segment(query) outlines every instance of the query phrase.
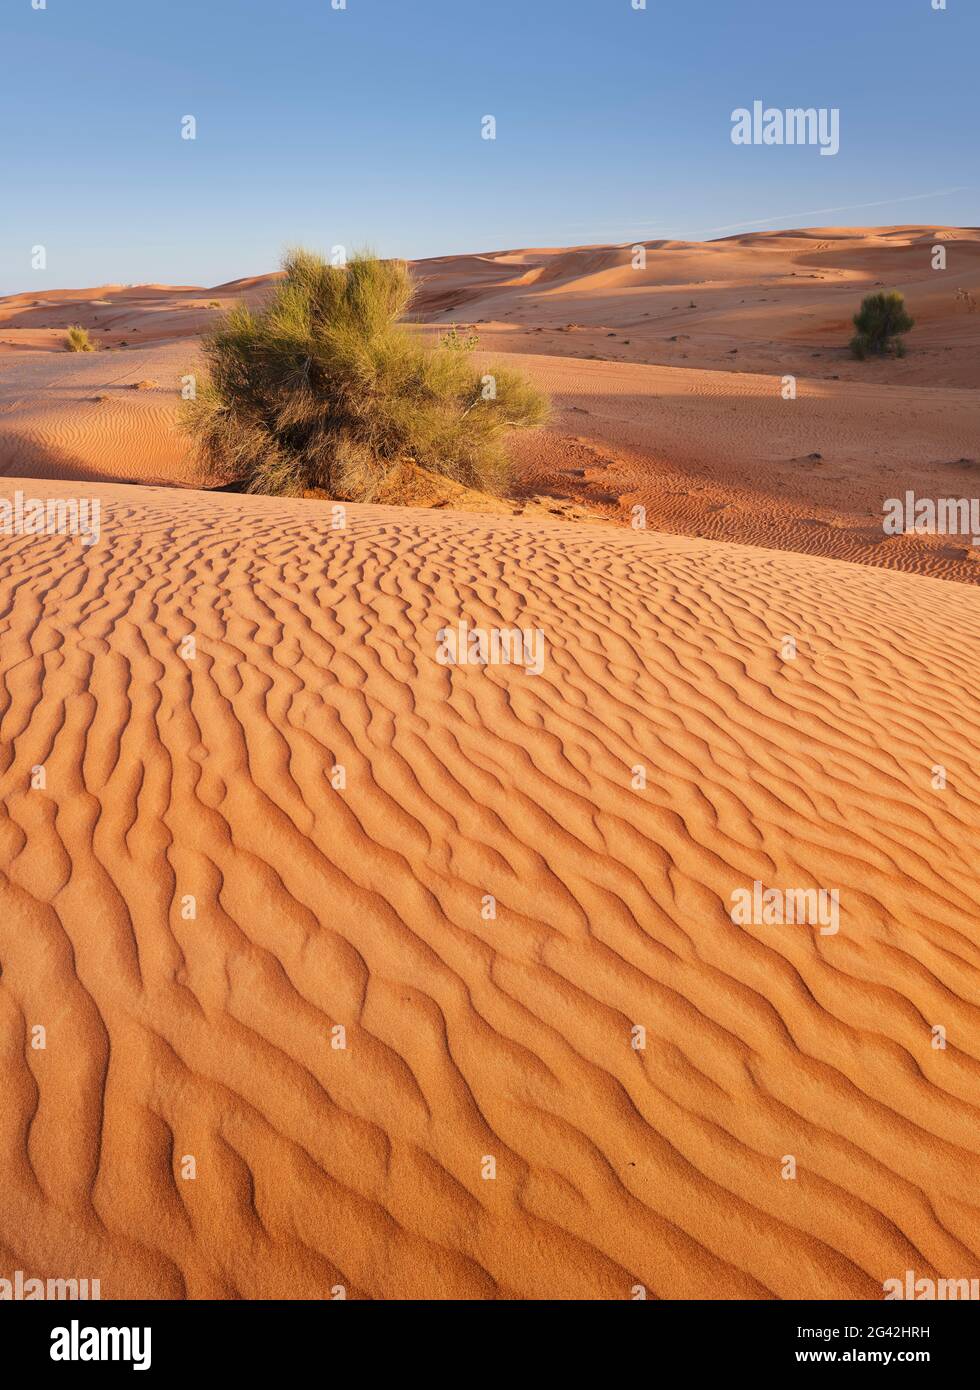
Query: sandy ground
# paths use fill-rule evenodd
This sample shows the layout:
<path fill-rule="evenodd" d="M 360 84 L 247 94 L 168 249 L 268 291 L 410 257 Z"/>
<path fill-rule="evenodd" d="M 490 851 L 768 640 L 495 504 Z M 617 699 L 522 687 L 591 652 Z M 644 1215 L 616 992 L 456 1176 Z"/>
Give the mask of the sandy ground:
<path fill-rule="evenodd" d="M 485 357 L 523 367 L 551 393 L 556 411 L 550 428 L 516 443 L 515 515 L 528 498 L 550 497 L 561 516 L 579 508 L 626 526 L 640 505 L 650 529 L 823 555 L 976 584 L 980 566 L 969 537 L 887 536 L 882 529 L 883 503 L 911 488 L 923 497 L 974 497 L 980 485 L 980 318 L 963 295 L 980 304 L 980 230 L 916 226 L 752 234 L 704 244 L 650 241 L 638 270 L 630 246 L 500 252 L 415 262 L 419 331 L 435 334 L 453 322 L 473 328 Z M 210 486 L 222 480 L 203 475 L 188 442 L 175 431 L 180 379 L 196 365 L 198 336 L 238 297 L 259 304 L 275 277 L 258 276 L 209 289 L 153 285 L 23 294 L 0 301 L 0 474 Z M 878 288 L 901 289 L 916 320 L 906 359 L 858 364 L 849 357 L 850 318 L 865 294 Z M 73 321 L 84 325 L 104 351 L 83 357 L 63 351 L 65 327 Z M 946 248 L 947 269 L 932 270 L 934 247 Z M 786 376 L 796 378 L 796 399 L 783 399 Z"/>
<path fill-rule="evenodd" d="M 418 263 L 417 332 L 473 325 L 486 359 L 516 362 L 553 394 L 554 420 L 515 449 L 515 494 L 484 511 L 350 506 L 339 529 L 329 504 L 218 493 L 175 428 L 178 386 L 221 307 L 266 296 L 272 276 L 205 289 L 144 286 L 22 295 L 0 302 L 0 498 L 98 498 L 102 535 L 89 547 L 66 535 L 0 535 L 0 1273 L 101 1279 L 103 1297 L 609 1298 L 881 1299 L 886 1278 L 980 1278 L 980 990 L 979 559 L 961 540 L 882 534 L 884 497 L 976 494 L 980 460 L 980 318 L 955 291 L 980 292 L 980 232 L 921 227 L 755 235 L 702 246 L 650 243 L 645 271 L 632 270 L 628 247 L 502 252 Z M 860 295 L 879 285 L 903 289 L 917 321 L 904 361 L 852 363 L 843 348 Z M 541 673 L 516 665 L 442 665 L 438 633 L 460 622 L 541 632 Z M 732 921 L 733 896 L 754 886 L 839 892 L 839 929 Z M 85 356 L 63 351 L 65 326 L 82 322 L 103 347 Z M 936 242 L 948 246 L 949 270 L 929 269 Z M 781 399 L 784 375 L 798 376 L 797 400 Z"/>
<path fill-rule="evenodd" d="M 980 641 L 980 597 L 970 587 L 808 556 L 588 525 L 354 506 L 343 530 L 330 530 L 322 504 L 95 484 L 104 512 L 98 545 L 57 536 L 7 539 L 0 564 L 1 954 L 0 1268 L 102 1277 L 104 1296 L 326 1297 L 341 1284 L 351 1297 L 628 1298 L 639 1283 L 654 1297 L 880 1299 L 885 1278 L 980 1274 L 978 1095 L 980 701 L 969 655 Z M 731 893 L 754 883 L 838 887 L 841 930 L 732 924 Z M 547 645 L 543 668 L 439 665 L 436 632 L 459 621 L 541 628 Z M 27 479 L 3 484 L 54 497 L 65 489 Z M 930 770 L 942 763 L 949 785 L 935 791 Z M 46 1048 L 24 1041 L 41 1024 Z"/>

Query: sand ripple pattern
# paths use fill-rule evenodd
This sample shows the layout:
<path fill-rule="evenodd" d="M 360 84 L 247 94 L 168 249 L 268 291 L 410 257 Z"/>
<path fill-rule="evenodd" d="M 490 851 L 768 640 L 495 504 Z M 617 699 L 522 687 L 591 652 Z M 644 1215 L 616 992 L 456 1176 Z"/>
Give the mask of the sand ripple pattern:
<path fill-rule="evenodd" d="M 809 557 L 603 528 L 354 507 L 336 532 L 323 505 L 104 485 L 103 540 L 87 550 L 66 537 L 4 539 L 0 551 L 0 1271 L 102 1277 L 104 1297 L 326 1297 L 339 1284 L 354 1298 L 627 1298 L 638 1283 L 653 1297 L 879 1298 L 885 1277 L 980 1275 L 980 967 L 978 594 L 966 587 Z M 470 624 L 542 627 L 549 647 L 542 676 L 511 667 L 440 667 L 435 633 L 464 617 Z M 729 894 L 754 882 L 840 888 L 841 930 L 732 925 Z M 798 639 L 795 662 L 779 655 L 785 634 Z M 949 769 L 945 791 L 931 787 L 934 764 Z M 797 1179 L 780 1177 L 783 1155 L 796 1157 Z M 647 1029 L 645 1051 L 630 1046 L 634 1024 Z"/>

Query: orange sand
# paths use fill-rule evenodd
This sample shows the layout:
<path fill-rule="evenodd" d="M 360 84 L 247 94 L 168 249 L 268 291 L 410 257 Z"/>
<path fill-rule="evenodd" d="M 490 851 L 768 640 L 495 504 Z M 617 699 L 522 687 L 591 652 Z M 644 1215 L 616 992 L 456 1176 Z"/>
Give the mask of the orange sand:
<path fill-rule="evenodd" d="M 0 746 L 2 753 L 0 977 L 0 1269 L 102 1277 L 104 1297 L 327 1297 L 338 1284 L 352 1297 L 628 1298 L 637 1283 L 659 1298 L 877 1298 L 892 1275 L 976 1276 L 980 1267 L 978 1100 L 980 706 L 972 659 L 980 639 L 980 596 L 966 586 L 817 558 L 601 526 L 358 507 L 332 532 L 322 504 L 115 485 L 86 486 L 103 501 L 103 538 L 89 549 L 62 536 L 6 539 L 0 552 Z M 752 881 L 840 887 L 840 931 L 732 925 L 729 895 Z M 439 665 L 436 632 L 456 621 L 541 627 L 548 643 L 544 671 Z M 59 483 L 5 480 L 43 497 L 66 491 Z M 930 769 L 946 764 L 948 788 L 932 790 Z M 795 662 L 779 656 L 786 633 L 799 641 Z M 630 1047 L 635 1024 L 648 1030 L 645 1052 Z M 47 1028 L 46 1050 L 27 1043 L 35 1025 Z M 796 1180 L 779 1176 L 784 1155 L 796 1156 Z M 484 894 L 496 896 L 496 920 L 480 915 Z M 195 633 L 195 660 L 178 650 Z"/>
<path fill-rule="evenodd" d="M 980 874 L 979 559 L 952 537 L 883 536 L 882 499 L 901 494 L 973 496 L 980 467 L 980 320 L 954 294 L 980 288 L 978 230 L 914 227 L 758 234 L 705 245 L 651 243 L 642 273 L 623 247 L 515 251 L 418 262 L 417 332 L 472 323 L 488 356 L 518 363 L 554 395 L 554 421 L 516 447 L 516 494 L 483 512 L 352 506 L 336 531 L 329 503 L 217 494 L 175 426 L 178 384 L 219 304 L 263 300 L 273 276 L 204 289 L 141 286 L 14 296 L 0 305 L 0 496 L 98 497 L 104 509 L 96 545 L 57 535 L 0 537 L 0 1277 L 101 1278 L 103 1297 L 502 1298 L 680 1298 L 881 1299 L 884 1279 L 980 1277 Z M 917 320 L 905 360 L 858 364 L 846 355 L 850 314 L 877 285 L 902 289 Z M 438 632 L 459 623 L 542 631 L 544 667 L 440 665 Z M 839 889 L 840 927 L 733 924 L 731 894 L 753 886 Z M 63 331 L 78 321 L 106 350 L 68 355 Z M 930 270 L 931 246 L 947 241 L 950 270 Z M 798 400 L 780 398 L 783 375 L 798 376 Z"/>
<path fill-rule="evenodd" d="M 923 496 L 971 496 L 980 485 L 980 312 L 970 313 L 957 289 L 980 297 L 980 229 L 911 227 L 755 233 L 709 243 L 647 242 L 646 269 L 635 270 L 631 247 L 512 251 L 415 262 L 420 332 L 443 332 L 450 321 L 473 325 L 484 351 L 526 369 L 554 395 L 554 424 L 517 445 L 517 498 L 547 492 L 564 515 L 570 502 L 626 525 L 639 504 L 651 529 L 846 559 L 974 583 L 980 568 L 968 545 L 945 537 L 883 535 L 883 502 L 913 486 Z M 224 480 L 203 476 L 187 441 L 174 431 L 181 376 L 196 366 L 198 335 L 239 297 L 259 304 L 275 276 L 257 276 L 209 289 L 153 285 L 23 294 L 0 300 L 0 474 L 208 486 Z M 878 288 L 901 289 L 916 320 L 906 359 L 857 363 L 846 350 L 862 295 Z M 80 322 L 107 351 L 75 356 L 63 351 L 65 327 Z M 948 252 L 948 270 L 932 270 L 932 248 L 942 241 Z M 786 375 L 797 377 L 797 400 L 781 398 Z M 141 379 L 158 383 L 149 391 L 131 389 Z"/>

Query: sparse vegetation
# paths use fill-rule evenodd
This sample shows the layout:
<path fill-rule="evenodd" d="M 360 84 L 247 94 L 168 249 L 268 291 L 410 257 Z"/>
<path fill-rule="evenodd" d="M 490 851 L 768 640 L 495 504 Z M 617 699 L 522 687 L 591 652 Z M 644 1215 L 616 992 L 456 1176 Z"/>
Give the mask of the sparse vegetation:
<path fill-rule="evenodd" d="M 66 340 L 67 350 L 74 352 L 93 352 L 95 348 L 90 339 L 88 331 L 79 324 L 68 327 Z"/>
<path fill-rule="evenodd" d="M 547 415 L 547 400 L 519 374 L 505 368 L 479 368 L 458 344 L 430 347 L 399 322 L 411 300 L 412 284 L 406 265 L 360 254 L 340 269 L 310 251 L 296 250 L 284 260 L 285 275 L 268 306 L 255 313 L 242 303 L 231 310 L 203 343 L 208 374 L 199 382 L 196 399 L 185 403 L 184 427 L 195 437 L 207 462 L 254 492 L 294 495 L 317 489 L 342 500 L 365 501 L 388 494 L 406 462 L 469 487 L 494 492 L 503 491 L 510 477 L 504 440 L 510 429 L 540 425 Z"/>
<path fill-rule="evenodd" d="M 901 293 L 895 291 L 870 295 L 863 300 L 860 312 L 852 320 L 858 332 L 851 340 L 850 347 L 855 357 L 862 361 L 873 355 L 883 355 L 893 350 L 896 356 L 903 357 L 907 349 L 899 336 L 914 328 L 914 320 L 907 312 L 904 299 Z"/>
<path fill-rule="evenodd" d="M 471 331 L 465 339 L 457 326 L 454 322 L 440 340 L 440 345 L 446 349 L 464 352 L 469 352 L 475 350 L 479 342 L 479 337 Z"/>

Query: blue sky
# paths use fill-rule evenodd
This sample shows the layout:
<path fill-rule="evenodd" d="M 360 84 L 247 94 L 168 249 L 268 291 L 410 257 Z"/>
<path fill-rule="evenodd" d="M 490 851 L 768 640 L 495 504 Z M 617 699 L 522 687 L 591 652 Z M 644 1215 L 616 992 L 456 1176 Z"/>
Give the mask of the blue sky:
<path fill-rule="evenodd" d="M 274 268 L 286 244 L 373 246 L 379 253 L 412 257 L 533 245 L 566 245 L 665 236 L 706 239 L 752 228 L 907 222 L 980 223 L 977 102 L 980 0 L 947 0 L 947 12 L 933 12 L 931 0 L 651 0 L 637 13 L 629 0 L 352 0 L 339 12 L 326 0 L 50 0 L 37 12 L 29 0 L 0 0 L 0 293 L 116 282 L 213 283 Z M 730 112 L 757 99 L 776 107 L 838 107 L 842 150 L 832 159 L 809 147 L 734 147 Z M 197 118 L 197 140 L 180 139 L 180 118 Z M 497 140 L 480 139 L 483 116 L 497 118 Z M 46 247 L 47 271 L 31 269 L 31 249 Z"/>

